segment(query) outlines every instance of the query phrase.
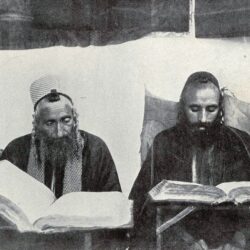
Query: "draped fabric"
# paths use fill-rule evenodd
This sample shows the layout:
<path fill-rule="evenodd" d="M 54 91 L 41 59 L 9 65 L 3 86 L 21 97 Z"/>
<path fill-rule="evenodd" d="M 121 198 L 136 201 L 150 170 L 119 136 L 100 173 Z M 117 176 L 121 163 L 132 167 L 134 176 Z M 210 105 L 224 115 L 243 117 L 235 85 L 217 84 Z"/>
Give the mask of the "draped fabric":
<path fill-rule="evenodd" d="M 147 0 L 45 0 L 0 0 L 0 49 L 25 49 L 46 47 L 58 45 L 69 46 L 80 46 L 116 44 L 140 38 L 154 32 L 189 32 L 190 6 L 191 1 L 195 6 L 195 36 L 207 38 L 224 37 L 249 36 L 250 30 L 250 2 L 246 0 Z"/>
<path fill-rule="evenodd" d="M 141 155 L 141 164 L 145 161 L 149 149 L 153 142 L 155 136 L 162 131 L 170 128 L 176 125 L 177 116 L 178 110 L 178 103 L 176 102 L 163 99 L 153 96 L 150 92 L 146 91 L 145 96 L 144 117 L 143 122 L 143 126 L 141 134 L 141 147 L 140 151 Z"/>
<path fill-rule="evenodd" d="M 196 37 L 212 38 L 221 37 L 250 36 L 250 0 L 195 0 L 195 21 Z"/>
<path fill-rule="evenodd" d="M 184 0 L 180 1 L 174 0 L 113 0 L 34 0 L 0 0 L 0 40 L 2 49 L 16 49 L 46 47 L 56 45 L 75 46 L 102 45 L 120 43 L 139 38 L 155 31 L 172 32 L 187 32 L 189 28 L 189 0 Z"/>

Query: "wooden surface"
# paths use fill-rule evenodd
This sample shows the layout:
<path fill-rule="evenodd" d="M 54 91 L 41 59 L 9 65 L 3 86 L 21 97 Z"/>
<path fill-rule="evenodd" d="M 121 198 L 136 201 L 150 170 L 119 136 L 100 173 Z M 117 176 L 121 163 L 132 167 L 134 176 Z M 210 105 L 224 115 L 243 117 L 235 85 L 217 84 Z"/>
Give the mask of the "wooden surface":
<path fill-rule="evenodd" d="M 156 250 L 162 250 L 163 248 L 163 238 L 162 234 L 166 230 L 159 230 L 160 228 L 164 228 L 164 224 L 165 225 L 173 218 L 166 217 L 166 211 L 173 210 L 178 210 L 178 213 L 180 213 L 180 208 L 184 209 L 192 205 L 189 203 L 185 203 L 185 202 L 177 204 L 175 203 L 166 203 L 166 201 L 164 205 L 164 203 L 155 203 L 156 208 Z M 198 209 L 190 213 L 194 213 L 197 211 L 202 209 L 215 210 L 241 210 L 245 212 L 249 211 L 249 203 L 245 204 L 237 205 L 230 203 L 223 204 L 217 205 L 207 205 L 201 204 L 203 205 L 197 205 L 197 202 L 196 205 Z M 157 233 L 157 232 L 162 231 L 161 233 Z M 167 231 L 168 227 L 166 227 Z M 188 216 L 190 215 L 185 215 Z"/>
<path fill-rule="evenodd" d="M 87 234 L 81 231 L 78 231 L 63 233 L 46 234 L 32 233 L 31 232 L 21 233 L 15 230 L 9 229 L 0 229 L 0 249 L 3 250 L 68 250 L 76 250 L 80 249 L 89 250 L 94 249 L 92 250 L 113 249 L 120 250 L 128 248 L 128 240 L 126 237 L 126 232 L 124 231 L 120 232 L 115 230 L 107 232 L 101 231 L 98 233 L 93 235 L 92 240 L 89 231 Z"/>

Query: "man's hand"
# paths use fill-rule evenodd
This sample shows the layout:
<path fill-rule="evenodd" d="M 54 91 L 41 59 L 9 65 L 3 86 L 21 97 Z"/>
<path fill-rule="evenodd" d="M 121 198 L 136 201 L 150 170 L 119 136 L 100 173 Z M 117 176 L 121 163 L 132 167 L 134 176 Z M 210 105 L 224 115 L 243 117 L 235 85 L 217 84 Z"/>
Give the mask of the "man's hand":
<path fill-rule="evenodd" d="M 201 240 L 197 241 L 190 246 L 189 249 L 192 250 L 208 250 L 208 246 L 207 245 L 203 239 L 199 239 Z"/>

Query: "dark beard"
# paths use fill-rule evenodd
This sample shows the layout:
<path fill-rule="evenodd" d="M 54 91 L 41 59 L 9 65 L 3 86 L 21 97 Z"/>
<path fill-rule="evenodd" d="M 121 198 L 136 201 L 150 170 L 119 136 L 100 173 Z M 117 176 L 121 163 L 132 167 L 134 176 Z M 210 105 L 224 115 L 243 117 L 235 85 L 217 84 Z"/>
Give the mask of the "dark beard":
<path fill-rule="evenodd" d="M 191 124 L 187 122 L 187 125 L 189 129 L 194 136 L 209 136 L 213 130 L 215 126 L 214 121 L 213 123 L 201 122 L 196 123 L 192 124 Z"/>
<path fill-rule="evenodd" d="M 187 134 L 188 135 L 188 139 L 186 140 L 189 140 L 191 144 L 194 144 L 199 147 L 204 148 L 208 147 L 214 143 L 217 140 L 218 132 L 220 129 L 221 123 L 221 119 L 220 112 L 218 112 L 218 114 L 216 118 L 213 122 L 209 122 L 201 123 L 203 122 L 193 123 L 195 124 L 190 123 L 186 116 L 185 112 L 180 110 L 179 116 L 179 120 L 178 122 Z"/>
<path fill-rule="evenodd" d="M 43 161 L 47 166 L 47 162 L 51 167 L 58 169 L 64 169 L 65 166 L 67 161 L 72 160 L 77 154 L 77 141 L 76 141 L 74 133 L 72 133 L 68 135 L 61 138 L 52 138 L 48 137 L 45 135 L 40 135 L 37 143 L 39 148 L 40 161 Z"/>
<path fill-rule="evenodd" d="M 210 123 L 203 123 L 199 122 L 201 123 L 189 124 L 188 122 L 187 127 L 188 131 L 192 142 L 193 143 L 201 148 L 206 148 L 210 146 L 216 141 L 218 137 L 217 137 L 220 124 L 216 122 Z"/>
<path fill-rule="evenodd" d="M 222 111 L 220 107 L 220 109 L 217 115 L 217 116 L 213 122 L 205 123 L 200 122 L 192 124 L 189 121 L 184 110 L 184 104 L 180 104 L 179 108 L 178 119 L 177 123 L 185 132 L 188 136 L 187 140 L 191 145 L 193 144 L 199 147 L 204 148 L 208 147 L 214 143 L 218 138 L 218 133 L 219 133 L 222 122 Z"/>

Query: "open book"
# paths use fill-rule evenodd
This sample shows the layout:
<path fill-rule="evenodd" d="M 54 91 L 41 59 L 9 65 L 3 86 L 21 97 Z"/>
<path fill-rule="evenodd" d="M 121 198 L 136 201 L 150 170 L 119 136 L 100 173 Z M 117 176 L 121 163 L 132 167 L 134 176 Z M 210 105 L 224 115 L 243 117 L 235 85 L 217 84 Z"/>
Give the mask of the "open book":
<path fill-rule="evenodd" d="M 225 202 L 232 202 L 238 204 L 244 203 L 250 201 L 250 182 L 243 182 L 245 181 L 237 182 L 228 182 L 222 183 L 216 186 L 211 186 L 193 183 L 188 182 L 174 181 L 167 180 L 163 180 L 149 191 L 149 196 L 152 202 L 167 202 L 165 201 L 174 202 L 185 202 L 207 204 L 219 204 Z"/>
<path fill-rule="evenodd" d="M 21 231 L 56 232 L 78 229 L 115 228 L 131 227 L 133 225 L 132 214 L 132 201 L 128 200 L 121 192 L 74 192 L 64 195 L 56 200 L 53 192 L 44 185 L 9 162 L 5 160 L 0 162 L 0 219 Z"/>

